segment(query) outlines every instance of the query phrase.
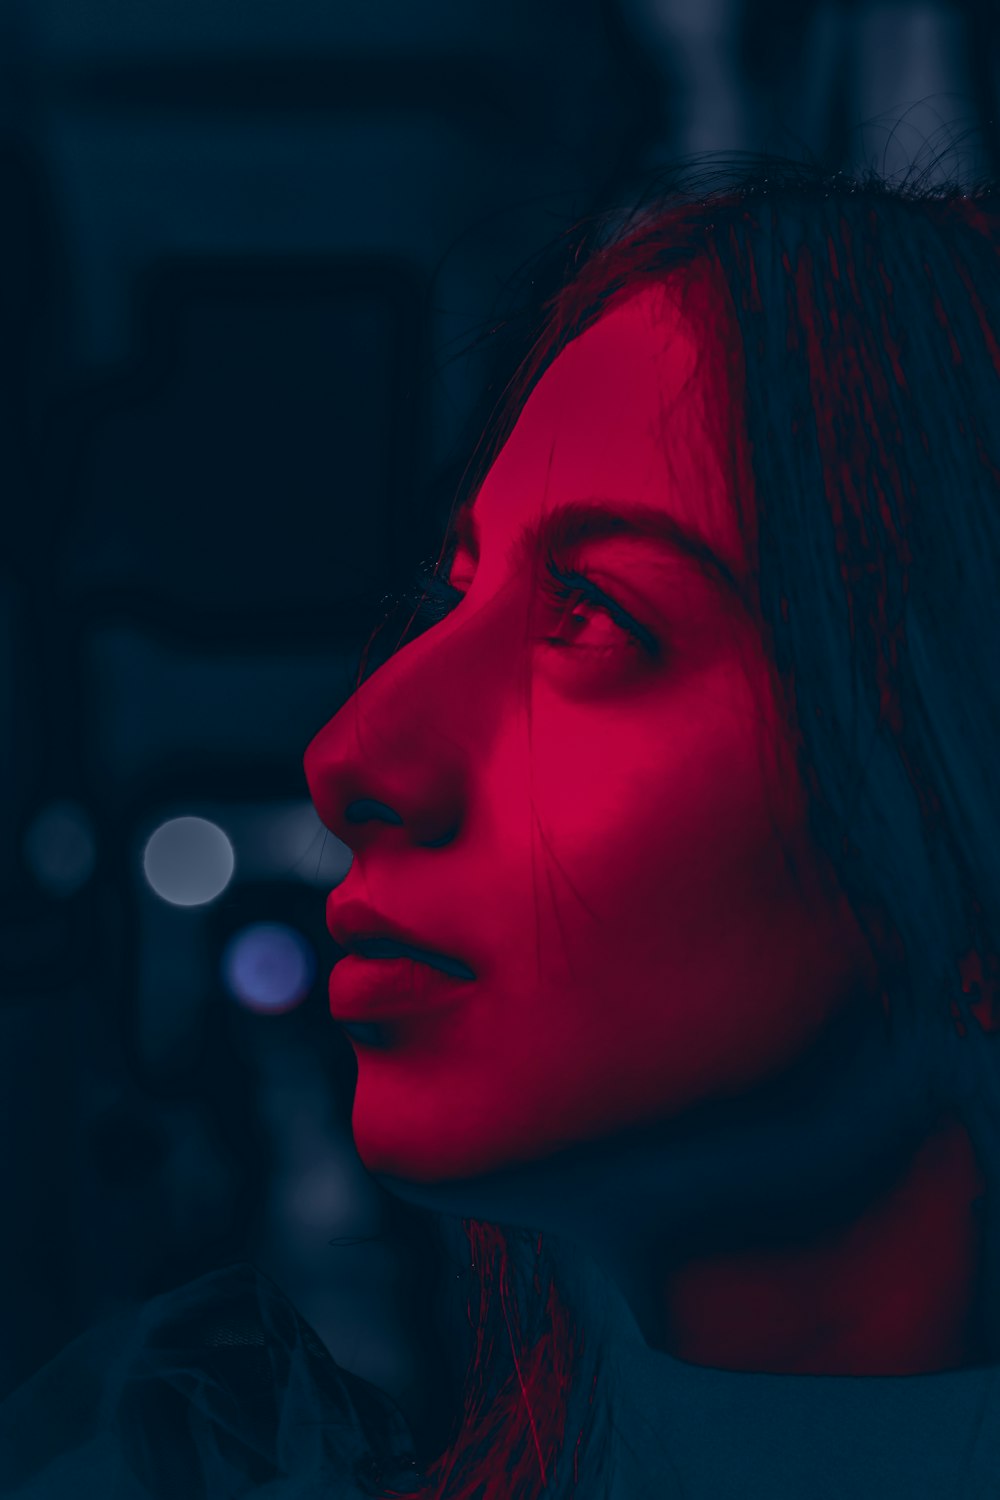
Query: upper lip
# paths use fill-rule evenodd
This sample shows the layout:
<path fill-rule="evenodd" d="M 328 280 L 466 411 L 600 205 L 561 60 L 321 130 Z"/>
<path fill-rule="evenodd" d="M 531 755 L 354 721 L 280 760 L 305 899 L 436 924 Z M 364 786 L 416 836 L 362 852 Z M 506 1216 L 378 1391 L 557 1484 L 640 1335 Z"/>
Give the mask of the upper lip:
<path fill-rule="evenodd" d="M 371 958 L 407 957 L 415 959 L 460 978 L 473 979 L 476 975 L 466 964 L 429 946 L 422 938 L 404 925 L 387 920 L 362 903 L 355 901 L 337 901 L 335 891 L 328 899 L 326 913 L 327 927 L 334 940 L 348 952 Z"/>

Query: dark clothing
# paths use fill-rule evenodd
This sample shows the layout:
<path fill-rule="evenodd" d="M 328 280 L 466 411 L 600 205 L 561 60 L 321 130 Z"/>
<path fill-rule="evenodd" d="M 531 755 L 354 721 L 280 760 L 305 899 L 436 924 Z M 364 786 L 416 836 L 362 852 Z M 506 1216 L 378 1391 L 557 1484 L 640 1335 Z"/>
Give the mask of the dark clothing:
<path fill-rule="evenodd" d="M 84 1333 L 0 1406 L 0 1495 L 21 1500 L 222 1500 L 250 1494 L 281 1500 L 350 1500 L 375 1493 L 380 1483 L 406 1493 L 419 1489 L 419 1474 L 407 1427 L 394 1403 L 371 1385 L 341 1369 L 281 1291 L 251 1264 L 239 1264 L 203 1277 Z"/>
<path fill-rule="evenodd" d="M 0 1406 L 0 1494 L 15 1500 L 219 1500 L 251 1494 L 269 1500 L 356 1500 L 385 1490 L 415 1494 L 422 1478 L 403 1414 L 387 1396 L 341 1368 L 279 1289 L 252 1265 L 240 1264 L 201 1278 L 86 1332 Z M 618 1291 L 595 1271 L 587 1271 L 596 1326 L 605 1330 L 616 1439 L 610 1467 L 597 1488 L 582 1467 L 578 1495 L 627 1500 L 680 1496 L 690 1500 L 996 1500 L 1000 1495 L 1000 1366 L 904 1378 L 801 1377 L 742 1374 L 686 1365 L 647 1346 Z"/>

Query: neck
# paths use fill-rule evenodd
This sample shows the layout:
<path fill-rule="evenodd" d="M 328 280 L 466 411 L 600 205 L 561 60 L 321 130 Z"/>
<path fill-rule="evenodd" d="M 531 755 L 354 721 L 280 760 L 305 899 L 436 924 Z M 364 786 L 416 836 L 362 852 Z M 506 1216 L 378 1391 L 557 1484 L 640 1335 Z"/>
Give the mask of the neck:
<path fill-rule="evenodd" d="M 984 1358 L 974 1331 L 975 1294 L 981 1250 L 980 1218 L 972 1206 L 985 1187 L 967 1133 L 957 1118 L 943 1116 L 914 1152 L 890 1187 L 860 1215 L 811 1235 L 799 1225 L 796 1237 L 776 1242 L 759 1226 L 749 1226 L 748 1244 L 706 1246 L 689 1255 L 651 1255 L 620 1270 L 620 1280 L 647 1342 L 687 1362 L 741 1371 L 841 1375 L 906 1375 L 962 1367 Z"/>
<path fill-rule="evenodd" d="M 381 1177 L 390 1192 L 437 1211 L 525 1226 L 577 1242 L 616 1280 L 647 1343 L 690 1362 L 740 1370 L 826 1374 L 903 1374 L 957 1367 L 984 1359 L 971 1326 L 981 1247 L 980 1217 L 972 1207 L 985 1188 L 965 1127 L 937 1098 L 933 1069 L 941 1038 L 916 1019 L 891 1033 L 872 1010 L 862 1007 L 838 1020 L 788 1074 L 748 1096 L 695 1108 L 687 1116 L 476 1179 L 419 1185 Z"/>

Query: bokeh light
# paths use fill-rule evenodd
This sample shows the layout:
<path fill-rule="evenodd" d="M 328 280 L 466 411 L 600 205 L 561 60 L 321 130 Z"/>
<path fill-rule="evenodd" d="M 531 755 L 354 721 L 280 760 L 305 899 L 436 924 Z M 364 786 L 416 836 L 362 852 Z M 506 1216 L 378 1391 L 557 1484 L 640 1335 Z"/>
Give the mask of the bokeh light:
<path fill-rule="evenodd" d="M 71 895 L 84 886 L 92 874 L 96 863 L 96 839 L 91 819 L 83 807 L 73 801 L 58 801 L 50 804 L 41 810 L 28 827 L 24 837 L 23 852 L 26 864 L 39 885 L 50 894 L 61 896 Z"/>
<path fill-rule="evenodd" d="M 223 830 L 210 820 L 192 816 L 173 818 L 160 825 L 147 842 L 143 855 L 143 868 L 147 881 L 155 893 L 170 904 L 187 907 L 204 905 L 216 899 L 228 886 L 236 866 L 232 844 Z"/>
<path fill-rule="evenodd" d="M 274 1014 L 292 1009 L 303 1001 L 311 989 L 316 973 L 316 961 L 311 945 L 297 930 L 283 923 L 263 922 L 244 927 L 231 938 L 223 951 L 221 962 L 222 977 L 228 991 L 239 1003 L 256 1012 Z"/>

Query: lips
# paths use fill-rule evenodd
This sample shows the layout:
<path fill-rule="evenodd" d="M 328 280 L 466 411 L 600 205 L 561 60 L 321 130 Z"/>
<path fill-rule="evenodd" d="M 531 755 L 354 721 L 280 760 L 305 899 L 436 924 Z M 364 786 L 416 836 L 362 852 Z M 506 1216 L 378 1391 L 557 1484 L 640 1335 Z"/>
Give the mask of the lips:
<path fill-rule="evenodd" d="M 446 953 L 431 940 L 431 934 L 419 932 L 384 916 L 367 903 L 344 896 L 340 887 L 329 893 L 326 905 L 326 922 L 330 934 L 344 951 L 375 960 L 405 957 L 424 963 L 460 978 L 475 979 L 474 971 L 462 960 Z"/>
<path fill-rule="evenodd" d="M 460 960 L 383 936 L 375 936 L 366 938 L 355 938 L 352 944 L 346 945 L 348 952 L 354 952 L 368 959 L 381 960 L 397 958 L 407 958 L 427 964 L 431 967 L 458 978 L 471 979 L 475 978 L 474 972 Z"/>
<path fill-rule="evenodd" d="M 440 1011 L 449 1011 L 469 998 L 464 985 L 476 977 L 467 962 L 436 948 L 426 935 L 391 922 L 359 900 L 344 899 L 341 891 L 331 891 L 327 899 L 327 928 L 340 950 L 330 975 L 330 1013 L 356 1044 L 376 1050 L 394 1046 L 411 1026 Z"/>
<path fill-rule="evenodd" d="M 431 1018 L 464 1009 L 474 991 L 465 980 L 408 957 L 398 957 L 382 960 L 365 958 L 358 953 L 347 953 L 336 962 L 330 973 L 328 991 L 330 1015 L 345 1029 L 363 1023 L 377 1025 L 378 1031 L 351 1034 L 353 1039 L 380 1045 L 394 1045 L 414 1036 L 431 1022 Z"/>

